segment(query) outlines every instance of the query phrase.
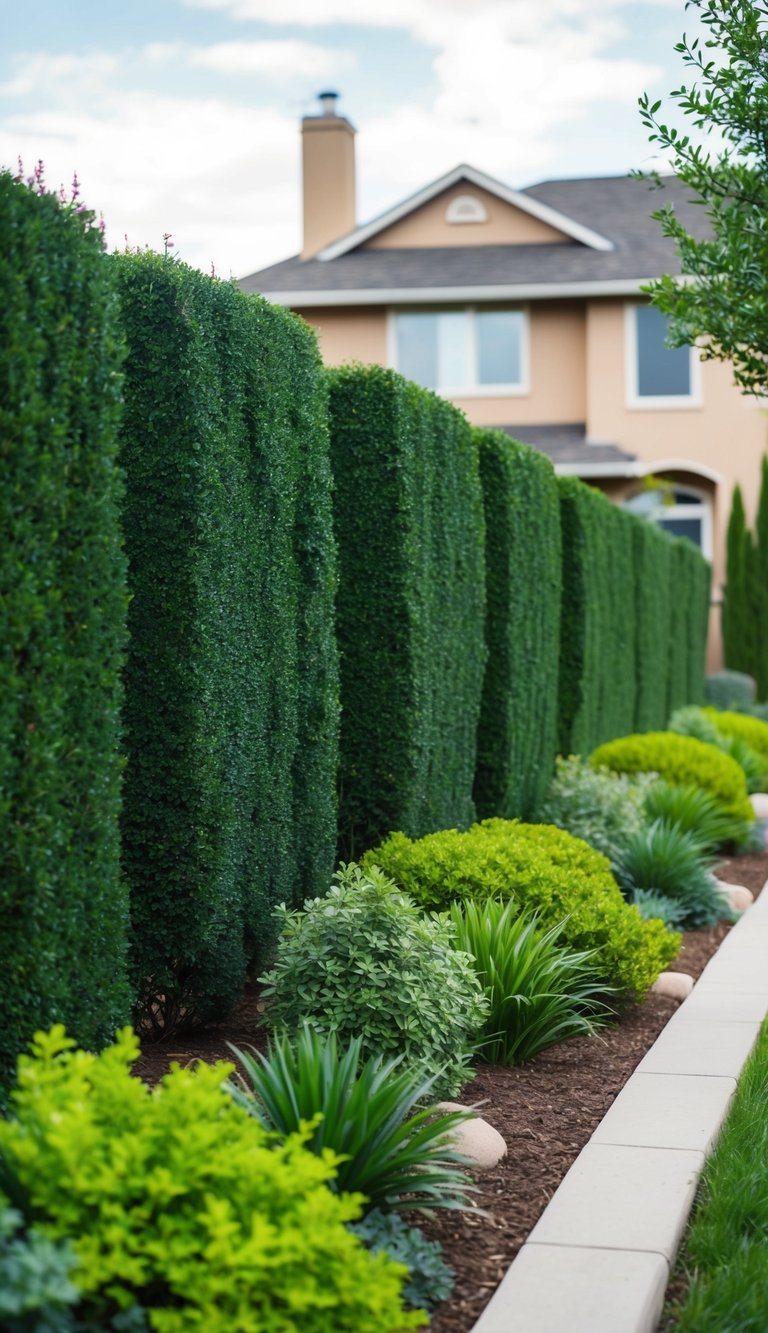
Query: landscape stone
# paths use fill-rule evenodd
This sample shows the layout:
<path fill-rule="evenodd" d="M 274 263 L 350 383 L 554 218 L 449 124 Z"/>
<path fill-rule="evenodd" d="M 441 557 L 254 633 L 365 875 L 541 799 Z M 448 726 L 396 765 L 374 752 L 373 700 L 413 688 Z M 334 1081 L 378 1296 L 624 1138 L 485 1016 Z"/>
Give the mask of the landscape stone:
<path fill-rule="evenodd" d="M 486 1121 L 473 1113 L 473 1118 L 457 1126 L 450 1134 L 452 1146 L 459 1152 L 471 1160 L 478 1170 L 491 1170 L 507 1153 L 507 1145 L 500 1133 Z M 473 1108 L 454 1102 L 439 1102 L 436 1109 L 443 1111 L 466 1111 L 473 1112 Z"/>
<path fill-rule="evenodd" d="M 690 975 L 676 971 L 665 971 L 660 973 L 658 977 L 651 987 L 651 992 L 657 994 L 680 1000 L 686 999 L 693 989 L 694 981 Z"/>
<path fill-rule="evenodd" d="M 761 792 L 752 794 L 749 798 L 751 803 L 757 820 L 762 821 L 768 821 L 768 793 Z"/>

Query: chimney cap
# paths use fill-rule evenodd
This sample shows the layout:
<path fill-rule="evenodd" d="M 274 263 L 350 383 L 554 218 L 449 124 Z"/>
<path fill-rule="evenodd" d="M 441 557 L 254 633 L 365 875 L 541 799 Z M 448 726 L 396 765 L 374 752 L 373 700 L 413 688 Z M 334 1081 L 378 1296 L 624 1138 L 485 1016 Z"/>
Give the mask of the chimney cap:
<path fill-rule="evenodd" d="M 321 106 L 321 114 L 324 116 L 333 117 L 337 116 L 336 103 L 339 97 L 339 93 L 332 90 L 319 92 L 317 96 Z"/>

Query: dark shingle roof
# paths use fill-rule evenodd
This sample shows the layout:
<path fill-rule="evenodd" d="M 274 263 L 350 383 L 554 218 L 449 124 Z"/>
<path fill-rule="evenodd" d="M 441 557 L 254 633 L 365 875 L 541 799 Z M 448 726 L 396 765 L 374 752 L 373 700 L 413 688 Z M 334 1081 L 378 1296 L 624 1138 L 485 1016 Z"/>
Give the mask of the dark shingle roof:
<path fill-rule="evenodd" d="M 241 279 L 242 290 L 269 293 L 303 293 L 370 291 L 497 286 L 559 285 L 623 280 L 641 280 L 680 270 L 673 242 L 663 236 L 660 225 L 650 213 L 670 201 L 687 228 L 701 233 L 704 219 L 701 207 L 689 202 L 689 193 L 680 182 L 669 176 L 662 191 L 653 191 L 647 183 L 626 176 L 544 182 L 521 192 L 605 236 L 614 244 L 611 251 L 598 251 L 578 242 L 407 249 L 379 249 L 362 247 L 331 260 L 291 258 Z"/>
<path fill-rule="evenodd" d="M 614 444 L 592 444 L 587 441 L 584 423 L 567 423 L 563 424 L 514 425 L 503 424 L 499 428 L 514 439 L 534 447 L 549 457 L 555 466 L 579 467 L 586 464 L 591 469 L 598 465 L 632 464 L 637 457 Z"/>

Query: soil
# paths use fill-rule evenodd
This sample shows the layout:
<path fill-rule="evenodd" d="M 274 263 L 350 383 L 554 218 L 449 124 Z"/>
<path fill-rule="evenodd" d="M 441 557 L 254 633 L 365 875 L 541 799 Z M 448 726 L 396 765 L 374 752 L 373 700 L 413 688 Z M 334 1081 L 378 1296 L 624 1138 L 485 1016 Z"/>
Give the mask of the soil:
<path fill-rule="evenodd" d="M 483 1103 L 478 1112 L 502 1134 L 508 1146 L 507 1155 L 493 1171 L 478 1176 L 475 1203 L 486 1215 L 448 1211 L 417 1222 L 431 1239 L 439 1239 L 457 1276 L 453 1296 L 434 1311 L 430 1333 L 468 1333 L 573 1161 L 591 1136 L 621 1088 L 679 1005 L 677 1001 L 650 994 L 641 1005 L 634 1006 L 612 1027 L 591 1038 L 577 1038 L 543 1053 L 530 1065 L 513 1068 L 478 1064 L 475 1079 L 462 1090 L 461 1101 L 473 1105 Z M 246 995 L 225 1025 L 146 1047 L 135 1072 L 152 1084 L 167 1071 L 169 1061 L 232 1059 L 228 1045 L 265 1047 L 265 1031 L 257 1026 L 263 1010 L 256 990 Z M 722 922 L 712 929 L 685 933 L 674 968 L 697 978 L 731 927 Z M 716 871 L 721 879 L 746 886 L 757 896 L 768 876 L 768 854 L 744 856 L 721 863 Z"/>

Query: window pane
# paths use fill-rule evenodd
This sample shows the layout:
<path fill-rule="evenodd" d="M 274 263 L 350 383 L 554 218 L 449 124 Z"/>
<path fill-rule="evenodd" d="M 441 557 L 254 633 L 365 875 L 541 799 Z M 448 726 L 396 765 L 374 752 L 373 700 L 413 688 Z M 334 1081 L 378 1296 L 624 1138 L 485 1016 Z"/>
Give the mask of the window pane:
<path fill-rule="evenodd" d="M 468 382 L 468 356 L 467 343 L 468 325 L 466 312 L 457 311 L 441 313 L 437 316 L 438 326 L 438 372 L 437 383 L 438 387 L 465 387 Z"/>
<path fill-rule="evenodd" d="M 637 344 L 637 391 L 639 397 L 652 396 L 689 396 L 691 391 L 690 382 L 690 349 L 686 347 L 672 349 L 665 346 L 668 318 L 654 306 L 640 306 L 635 309 Z"/>
<path fill-rule="evenodd" d="M 412 314 L 397 314 L 396 319 L 396 365 L 401 374 L 425 387 L 436 388 L 438 381 L 438 315 L 416 313 Z"/>
<path fill-rule="evenodd" d="M 476 319 L 477 370 L 477 382 L 483 385 L 506 384 L 520 384 L 522 376 L 521 369 L 522 313 L 518 311 L 477 312 Z"/>
<path fill-rule="evenodd" d="M 671 535 L 677 537 L 685 537 L 698 547 L 702 547 L 702 524 L 700 518 L 662 518 L 657 521 L 662 528 Z"/>

